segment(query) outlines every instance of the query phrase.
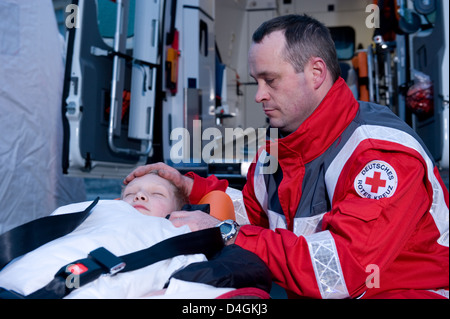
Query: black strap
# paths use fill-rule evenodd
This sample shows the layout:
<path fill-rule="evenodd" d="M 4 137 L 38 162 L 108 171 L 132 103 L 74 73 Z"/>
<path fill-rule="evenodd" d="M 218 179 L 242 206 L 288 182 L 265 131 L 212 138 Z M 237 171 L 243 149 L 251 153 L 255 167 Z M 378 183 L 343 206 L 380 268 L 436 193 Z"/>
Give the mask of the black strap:
<path fill-rule="evenodd" d="M 199 210 L 207 214 L 210 214 L 210 204 L 185 204 L 181 209 L 181 211 L 192 211 Z"/>
<path fill-rule="evenodd" d="M 221 250 L 224 246 L 223 240 L 219 228 L 216 227 L 171 237 L 148 248 L 119 257 L 113 256 L 126 264 L 120 272 L 126 272 L 136 270 L 150 265 L 157 262 L 180 255 L 193 254 L 203 254 L 209 259 Z M 97 260 L 91 256 L 92 252 L 88 258 L 75 261 L 68 265 L 83 264 L 88 270 L 80 276 L 79 287 L 70 287 L 66 279 L 72 275 L 66 265 L 59 270 L 52 281 L 44 287 L 27 296 L 23 296 L 15 292 L 0 288 L 0 299 L 9 299 L 13 298 L 22 299 L 59 299 L 64 297 L 71 293 L 74 289 L 78 288 L 98 278 L 100 275 L 109 273 L 110 269 L 104 267 L 105 263 L 101 260 Z M 101 251 L 106 251 L 103 247 Z"/>
<path fill-rule="evenodd" d="M 146 249 L 120 257 L 126 264 L 126 265 L 122 272 L 126 272 L 136 270 L 156 262 L 180 255 L 199 254 L 199 253 L 203 254 L 209 259 L 224 247 L 222 236 L 219 229 L 215 227 L 172 237 L 158 243 Z"/>
<path fill-rule="evenodd" d="M 71 232 L 83 222 L 89 215 L 93 207 L 99 202 L 98 196 L 84 211 L 75 213 L 52 216 L 48 216 L 34 220 L 13 229 L 1 235 L 0 236 L 0 270 L 12 260 L 29 252 L 53 240 L 63 236 Z"/>

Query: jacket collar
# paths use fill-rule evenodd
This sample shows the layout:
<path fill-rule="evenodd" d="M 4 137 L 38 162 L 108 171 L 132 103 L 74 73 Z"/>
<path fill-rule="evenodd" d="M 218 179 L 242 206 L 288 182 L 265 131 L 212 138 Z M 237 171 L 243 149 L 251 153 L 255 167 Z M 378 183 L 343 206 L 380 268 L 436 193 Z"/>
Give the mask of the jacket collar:
<path fill-rule="evenodd" d="M 323 153 L 339 137 L 354 118 L 358 111 L 359 105 L 345 81 L 340 77 L 331 88 L 323 100 L 315 110 L 299 127 L 296 131 L 285 137 L 278 138 L 274 141 L 267 140 L 266 146 L 270 153 L 270 147 L 277 147 L 278 157 L 280 159 L 291 157 L 300 157 L 303 163 L 308 163 Z"/>

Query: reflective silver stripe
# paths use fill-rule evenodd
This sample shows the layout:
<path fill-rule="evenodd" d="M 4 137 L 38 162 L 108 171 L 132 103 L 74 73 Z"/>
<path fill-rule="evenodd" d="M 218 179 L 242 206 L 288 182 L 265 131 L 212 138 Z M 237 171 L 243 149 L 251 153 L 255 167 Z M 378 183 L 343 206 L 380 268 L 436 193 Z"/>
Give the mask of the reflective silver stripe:
<path fill-rule="evenodd" d="M 305 236 L 313 234 L 317 232 L 321 231 L 322 220 L 325 213 L 309 217 L 302 217 L 294 218 L 294 222 L 293 231 L 297 236 Z M 274 231 L 277 228 L 287 229 L 287 225 L 285 216 L 271 210 L 267 210 L 267 214 L 269 218 L 269 228 Z"/>
<path fill-rule="evenodd" d="M 337 299 L 348 298 L 349 294 L 345 282 L 336 246 L 333 237 L 329 231 L 323 231 L 305 237 L 307 242 L 318 286 L 323 299 Z"/>
<path fill-rule="evenodd" d="M 435 293 L 445 298 L 449 299 L 449 290 L 443 289 L 439 289 L 441 290 L 427 290 L 430 292 Z"/>
<path fill-rule="evenodd" d="M 328 168 L 325 178 L 330 201 L 331 203 L 334 195 L 335 188 L 341 172 L 348 159 L 353 153 L 356 148 L 362 141 L 371 138 L 396 143 L 412 149 L 418 152 L 426 162 L 427 168 L 427 176 L 433 188 L 433 200 L 430 212 L 441 235 L 437 242 L 441 245 L 449 247 L 449 216 L 442 189 L 434 173 L 434 168 L 433 163 L 420 143 L 410 135 L 400 130 L 383 126 L 369 125 L 362 125 L 357 128 Z"/>
<path fill-rule="evenodd" d="M 268 207 L 268 195 L 265 182 L 264 179 L 264 175 L 260 172 L 262 172 L 263 165 L 268 154 L 264 151 L 263 150 L 257 161 L 255 168 L 253 181 L 254 183 L 254 191 L 256 198 L 266 213 L 267 215 Z"/>
<path fill-rule="evenodd" d="M 269 218 L 269 227 L 271 230 L 275 230 L 276 228 L 287 229 L 287 225 L 285 216 L 271 210 L 269 210 L 268 209 L 267 214 Z"/>
<path fill-rule="evenodd" d="M 232 201 L 234 208 L 236 218 L 236 222 L 240 225 L 243 225 L 250 224 L 250 222 L 246 211 L 242 193 L 242 191 L 235 189 L 229 186 L 226 190 L 227 195 L 229 195 Z"/>
<path fill-rule="evenodd" d="M 317 232 L 321 231 L 321 228 L 323 217 L 325 213 L 309 217 L 305 217 L 297 218 L 294 219 L 294 223 L 293 232 L 298 236 L 305 236 L 313 234 Z"/>

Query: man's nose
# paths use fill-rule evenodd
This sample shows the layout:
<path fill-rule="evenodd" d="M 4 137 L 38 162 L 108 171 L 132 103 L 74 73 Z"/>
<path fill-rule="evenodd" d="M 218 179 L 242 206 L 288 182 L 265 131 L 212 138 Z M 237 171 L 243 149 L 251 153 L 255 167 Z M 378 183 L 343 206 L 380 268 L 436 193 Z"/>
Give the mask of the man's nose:
<path fill-rule="evenodd" d="M 258 103 L 262 103 L 263 101 L 267 101 L 269 98 L 269 96 L 266 90 L 260 85 L 258 85 L 258 87 L 257 91 L 255 95 L 255 101 Z"/>

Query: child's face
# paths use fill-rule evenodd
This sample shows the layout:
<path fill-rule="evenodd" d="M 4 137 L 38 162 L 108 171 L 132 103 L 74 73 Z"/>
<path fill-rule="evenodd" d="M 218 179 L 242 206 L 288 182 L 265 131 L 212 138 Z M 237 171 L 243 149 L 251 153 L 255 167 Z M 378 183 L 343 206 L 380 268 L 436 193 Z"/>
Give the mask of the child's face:
<path fill-rule="evenodd" d="M 157 175 L 153 174 L 147 174 L 141 177 L 136 178 L 129 183 L 125 188 L 123 192 L 123 200 L 131 205 L 140 212 L 146 215 L 160 217 L 166 217 L 166 215 L 176 210 L 175 188 L 171 183 Z"/>

